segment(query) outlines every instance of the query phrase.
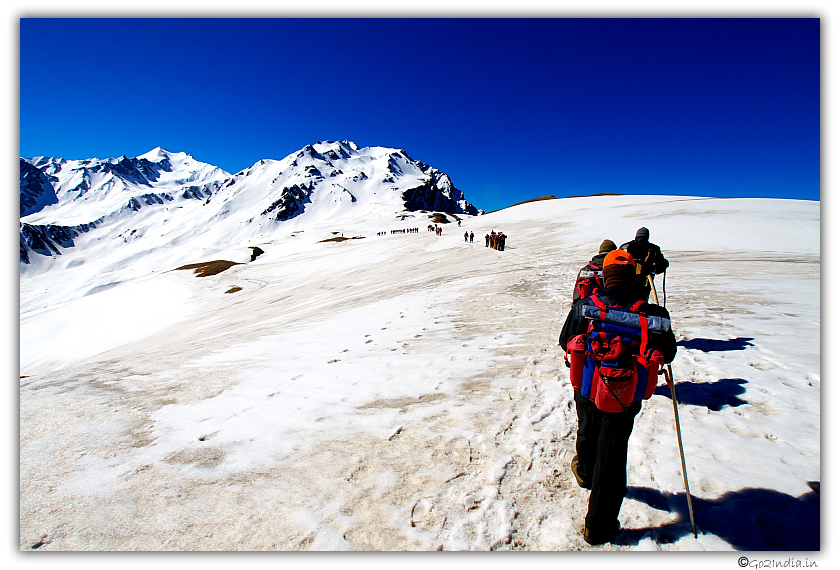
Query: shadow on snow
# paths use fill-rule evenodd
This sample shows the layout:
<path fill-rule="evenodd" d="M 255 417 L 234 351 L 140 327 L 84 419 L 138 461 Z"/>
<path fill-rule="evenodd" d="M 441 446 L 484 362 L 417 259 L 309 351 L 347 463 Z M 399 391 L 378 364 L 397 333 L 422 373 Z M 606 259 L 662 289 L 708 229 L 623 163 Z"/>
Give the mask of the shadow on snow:
<path fill-rule="evenodd" d="M 749 488 L 728 492 L 714 500 L 692 497 L 693 507 L 698 534 L 712 534 L 721 538 L 738 550 L 816 551 L 820 549 L 820 499 L 818 482 L 808 482 L 812 489 L 797 498 L 771 489 Z M 651 488 L 633 486 L 628 488 L 627 498 L 642 502 L 655 509 L 678 514 L 677 520 L 658 527 L 623 530 L 613 543 L 619 545 L 635 545 L 647 537 L 659 543 L 671 543 L 691 534 L 690 521 L 685 493 L 668 494 Z"/>
<path fill-rule="evenodd" d="M 726 378 L 713 382 L 694 383 L 690 382 L 678 382 L 676 386 L 677 398 L 680 404 L 699 406 L 704 406 L 713 411 L 719 411 L 725 406 L 737 407 L 748 403 L 737 396 L 747 392 L 742 385 L 749 381 L 739 378 Z M 654 394 L 671 398 L 671 389 L 666 385 L 660 385 L 655 390 Z"/>
<path fill-rule="evenodd" d="M 704 338 L 698 338 L 678 341 L 677 346 L 685 348 L 699 350 L 705 352 L 714 352 L 743 350 L 754 345 L 750 342 L 755 338 L 747 337 L 739 337 L 732 339 L 724 340 Z"/>

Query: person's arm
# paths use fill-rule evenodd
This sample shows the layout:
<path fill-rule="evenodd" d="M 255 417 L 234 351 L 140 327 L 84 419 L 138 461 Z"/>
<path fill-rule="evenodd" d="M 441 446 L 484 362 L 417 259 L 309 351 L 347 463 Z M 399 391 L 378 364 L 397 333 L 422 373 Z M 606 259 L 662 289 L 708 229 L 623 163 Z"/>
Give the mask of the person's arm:
<path fill-rule="evenodd" d="M 585 319 L 582 315 L 580 307 L 584 302 L 583 298 L 574 302 L 568 314 L 559 338 L 559 344 L 565 352 L 569 341 L 575 336 L 586 332 L 587 326 Z"/>
<path fill-rule="evenodd" d="M 659 274 L 663 273 L 668 267 L 669 263 L 662 253 L 660 248 L 657 246 L 653 256 L 654 273 Z"/>
<path fill-rule="evenodd" d="M 671 363 L 676 355 L 677 349 L 676 340 L 672 325 L 667 332 L 651 334 L 649 340 L 650 348 L 658 350 L 663 356 L 665 363 Z M 648 305 L 646 312 L 650 315 L 662 317 L 670 319 L 670 315 L 666 308 L 656 305 Z"/>

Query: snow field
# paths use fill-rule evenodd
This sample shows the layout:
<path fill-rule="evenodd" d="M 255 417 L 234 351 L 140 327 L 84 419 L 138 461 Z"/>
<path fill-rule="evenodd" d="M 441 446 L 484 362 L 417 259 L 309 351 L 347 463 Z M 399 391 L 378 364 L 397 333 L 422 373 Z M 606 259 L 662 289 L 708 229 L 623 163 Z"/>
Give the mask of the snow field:
<path fill-rule="evenodd" d="M 379 218 L 287 231 L 227 250 L 220 258 L 246 262 L 249 245 L 259 245 L 266 254 L 215 276 L 200 278 L 187 271 L 158 273 L 186 260 L 181 250 L 150 280 L 128 280 L 98 293 L 41 309 L 40 283 L 21 282 L 21 548 L 119 550 L 589 550 L 580 533 L 589 493 L 577 486 L 567 466 L 574 453 L 575 411 L 558 337 L 569 306 L 574 277 L 605 238 L 625 242 L 644 224 L 671 262 L 667 283 L 668 302 L 681 345 L 673 367 L 681 400 L 680 417 L 700 537 L 689 534 L 669 392 L 660 389 L 639 414 L 629 448 L 629 493 L 621 512 L 621 540 L 598 550 L 714 550 L 779 548 L 804 540 L 797 528 L 813 522 L 810 482 L 820 479 L 819 419 L 819 204 L 647 197 L 600 197 L 537 202 L 444 226 L 442 238 L 427 232 L 423 218 Z M 155 327 L 122 318 L 139 289 Z M 510 236 L 505 253 L 484 247 L 483 236 L 492 228 Z M 376 236 L 377 231 L 419 226 L 420 233 Z M 108 338 L 84 334 L 110 318 Z M 60 348 L 75 336 L 87 338 L 82 351 Z M 364 239 L 321 243 L 335 231 Z M 54 345 L 63 358 L 54 363 L 39 355 Z M 765 232 L 776 223 L 796 226 L 796 232 Z M 63 287 L 85 292 L 91 283 L 68 281 Z M 727 236 L 706 229 L 738 222 Z M 41 346 L 36 351 L 24 343 L 24 329 Z M 474 230 L 476 243 L 463 243 L 464 230 Z"/>

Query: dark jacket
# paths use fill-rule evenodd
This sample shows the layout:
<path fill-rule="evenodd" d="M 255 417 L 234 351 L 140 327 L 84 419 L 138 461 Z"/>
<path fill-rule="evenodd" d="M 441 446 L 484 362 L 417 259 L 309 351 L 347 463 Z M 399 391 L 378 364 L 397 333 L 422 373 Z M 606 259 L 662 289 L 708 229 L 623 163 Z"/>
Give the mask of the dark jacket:
<path fill-rule="evenodd" d="M 594 256 L 591 258 L 590 263 L 594 264 L 597 266 L 602 270 L 603 266 L 604 259 L 608 254 L 610 252 L 604 252 L 606 253 L 601 253 Z"/>
<path fill-rule="evenodd" d="M 599 270 L 603 270 L 603 265 L 604 259 L 608 253 L 606 253 L 598 254 L 592 257 L 592 258 L 587 266 L 583 266 L 585 267 L 580 270 L 583 271 L 590 264 L 597 266 Z"/>
<path fill-rule="evenodd" d="M 590 298 L 577 300 L 570 310 L 563 327 L 559 340 L 560 345 L 565 351 L 570 339 L 579 334 L 585 334 L 588 329 L 588 321 L 582 314 L 581 305 L 595 305 Z M 625 307 L 642 298 L 639 289 L 631 287 L 621 288 L 604 288 L 600 290 L 599 297 L 607 306 L 618 305 Z M 666 363 L 670 363 L 674 359 L 677 349 L 673 328 L 665 333 L 651 335 L 648 342 L 650 348 L 659 350 L 662 354 Z M 658 305 L 645 303 L 640 310 L 646 315 L 664 317 L 670 319 L 669 312 L 665 308 Z"/>
<path fill-rule="evenodd" d="M 659 246 L 648 241 L 634 240 L 621 245 L 620 249 L 626 251 L 631 254 L 637 263 L 637 273 L 642 275 L 640 282 L 645 281 L 647 275 L 660 274 L 664 272 L 670 264 L 660 250 Z"/>

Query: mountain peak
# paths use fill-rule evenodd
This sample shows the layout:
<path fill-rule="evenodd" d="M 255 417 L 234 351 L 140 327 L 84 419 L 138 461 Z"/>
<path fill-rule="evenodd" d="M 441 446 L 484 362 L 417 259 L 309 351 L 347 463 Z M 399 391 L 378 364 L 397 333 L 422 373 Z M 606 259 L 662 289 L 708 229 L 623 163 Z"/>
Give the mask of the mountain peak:
<path fill-rule="evenodd" d="M 159 146 L 146 153 L 135 158 L 144 159 L 153 162 L 158 162 L 162 160 L 170 158 L 173 154 L 168 151 Z"/>
<path fill-rule="evenodd" d="M 317 152 L 322 153 L 330 150 L 334 150 L 340 152 L 342 150 L 346 152 L 353 151 L 359 151 L 361 147 L 360 147 L 354 142 L 347 140 L 338 141 L 324 140 L 310 146 L 314 147 Z"/>

